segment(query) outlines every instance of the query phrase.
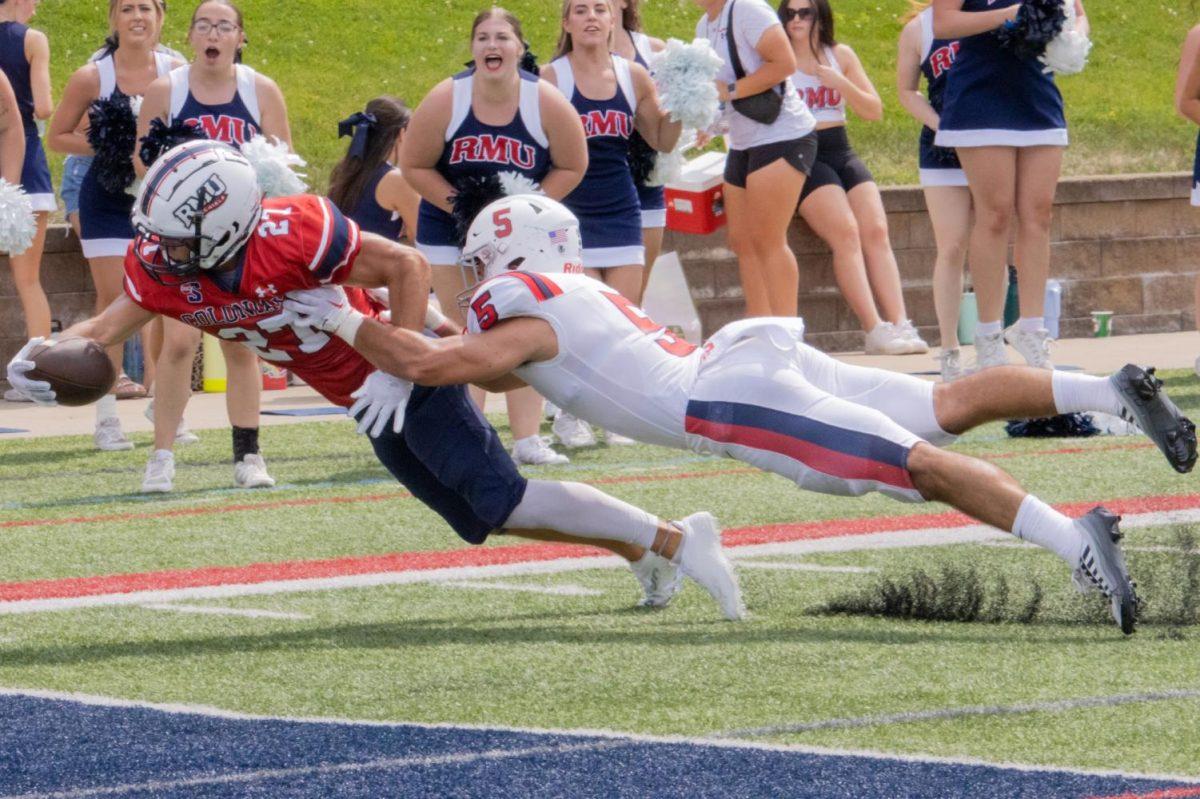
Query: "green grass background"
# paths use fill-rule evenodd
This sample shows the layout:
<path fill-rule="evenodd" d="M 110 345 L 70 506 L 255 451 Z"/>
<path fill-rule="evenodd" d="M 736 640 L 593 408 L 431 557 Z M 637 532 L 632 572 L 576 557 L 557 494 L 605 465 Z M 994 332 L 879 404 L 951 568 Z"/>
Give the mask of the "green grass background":
<path fill-rule="evenodd" d="M 296 148 L 309 161 L 312 186 L 323 191 L 329 170 L 345 149 L 336 137 L 336 122 L 379 93 L 395 93 L 414 106 L 437 81 L 456 71 L 469 57 L 469 21 L 485 3 L 460 0 L 241 0 L 249 41 L 245 62 L 276 79 L 288 100 Z M 1173 113 L 1173 88 L 1180 46 L 1188 29 L 1200 20 L 1198 0 L 1091 0 L 1087 3 L 1095 44 L 1089 68 L 1081 75 L 1060 79 L 1073 137 L 1064 172 L 1076 175 L 1190 169 L 1196 130 Z M 856 49 L 885 101 L 885 119 L 878 123 L 851 122 L 853 140 L 882 184 L 915 181 L 917 124 L 897 105 L 894 76 L 896 42 L 907 0 L 835 0 L 838 38 Z M 95 50 L 107 32 L 107 3 L 100 0 L 43 0 L 32 24 L 50 35 L 54 90 L 59 94 L 69 75 Z M 535 54 L 548 61 L 556 41 L 560 6 L 555 0 L 512 0 L 506 5 L 521 18 Z M 646 30 L 660 37 L 692 38 L 699 9 L 685 0 L 642 0 Z M 194 2 L 171 1 L 163 41 L 190 55 L 185 32 Z"/>

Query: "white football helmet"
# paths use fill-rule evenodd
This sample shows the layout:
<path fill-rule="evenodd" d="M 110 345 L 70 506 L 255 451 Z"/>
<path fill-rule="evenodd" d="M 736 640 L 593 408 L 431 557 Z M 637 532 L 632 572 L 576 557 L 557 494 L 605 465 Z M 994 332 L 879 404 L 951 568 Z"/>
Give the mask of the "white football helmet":
<path fill-rule="evenodd" d="M 226 262 L 248 241 L 259 221 L 262 209 L 262 194 L 253 167 L 239 151 L 224 143 L 202 140 L 184 143 L 162 154 L 146 174 L 132 210 L 132 221 L 136 234 L 134 250 L 142 264 L 155 276 L 182 276 L 201 270 L 212 269 Z M 187 248 L 187 257 L 179 257 L 182 246 Z"/>
<path fill-rule="evenodd" d="M 489 204 L 478 214 L 468 230 L 460 262 L 468 288 L 506 271 L 517 270 L 541 273 L 582 273 L 582 247 L 578 221 L 572 212 L 559 202 L 539 194 L 522 194 L 504 197 Z"/>

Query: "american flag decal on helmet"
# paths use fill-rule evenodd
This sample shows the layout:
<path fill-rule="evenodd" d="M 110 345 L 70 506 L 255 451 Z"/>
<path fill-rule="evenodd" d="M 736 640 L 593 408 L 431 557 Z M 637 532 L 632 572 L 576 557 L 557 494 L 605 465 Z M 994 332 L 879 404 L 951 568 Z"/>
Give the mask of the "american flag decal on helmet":
<path fill-rule="evenodd" d="M 548 233 L 551 244 L 561 246 L 565 246 L 569 239 L 567 229 L 558 229 Z"/>

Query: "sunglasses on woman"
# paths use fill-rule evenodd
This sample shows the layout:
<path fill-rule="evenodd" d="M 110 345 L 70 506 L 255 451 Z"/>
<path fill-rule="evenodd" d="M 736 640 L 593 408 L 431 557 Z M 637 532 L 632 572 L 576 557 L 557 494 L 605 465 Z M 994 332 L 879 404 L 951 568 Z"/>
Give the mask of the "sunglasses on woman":
<path fill-rule="evenodd" d="M 781 19 L 785 25 L 795 18 L 802 21 L 813 19 L 815 11 L 811 6 L 799 9 L 785 8 L 780 13 Z"/>

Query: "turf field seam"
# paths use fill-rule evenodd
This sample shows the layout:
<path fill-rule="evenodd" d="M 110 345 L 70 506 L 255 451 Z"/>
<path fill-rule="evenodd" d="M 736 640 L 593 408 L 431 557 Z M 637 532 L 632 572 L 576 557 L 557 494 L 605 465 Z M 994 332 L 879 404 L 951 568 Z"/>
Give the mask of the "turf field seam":
<path fill-rule="evenodd" d="M 183 703 L 162 703 L 48 689 L 0 687 L 0 696 L 27 697 L 99 707 L 142 709 L 177 715 L 187 715 L 246 722 L 280 722 L 361 727 L 404 728 L 519 733 L 582 739 L 604 739 L 627 743 L 687 744 L 706 747 L 881 759 L 895 762 L 975 765 L 1028 773 L 1058 773 L 1154 780 L 1200 786 L 1200 775 L 1182 775 L 1006 762 L 994 762 L 975 757 L 900 753 L 866 749 L 840 748 L 803 744 L 789 744 L 706 736 L 648 734 L 601 729 L 560 729 L 472 723 L 424 722 L 326 717 L 302 717 L 247 713 L 209 706 Z"/>
<path fill-rule="evenodd" d="M 984 705 L 839 718 L 765 726 L 719 733 L 717 737 L 740 738 L 793 734 L 817 731 L 851 729 L 957 719 L 971 717 L 1016 715 L 1034 713 L 1058 713 L 1081 709 L 1118 706 L 1130 704 L 1193 700 L 1200 699 L 1200 689 L 1173 689 L 1161 691 L 1002 705 Z"/>

